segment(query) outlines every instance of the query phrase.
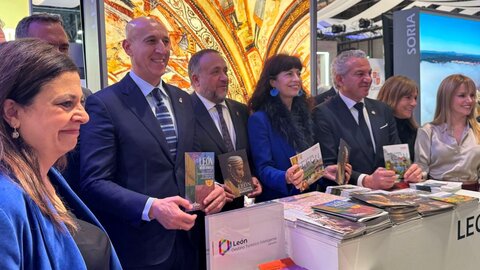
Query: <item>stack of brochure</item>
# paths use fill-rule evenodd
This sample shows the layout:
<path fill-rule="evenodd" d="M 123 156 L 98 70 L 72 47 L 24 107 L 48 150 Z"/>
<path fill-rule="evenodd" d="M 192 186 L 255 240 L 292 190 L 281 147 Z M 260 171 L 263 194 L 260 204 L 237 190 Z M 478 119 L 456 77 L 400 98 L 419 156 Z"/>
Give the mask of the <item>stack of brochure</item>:
<path fill-rule="evenodd" d="M 442 192 L 442 191 L 447 192 L 453 193 L 461 189 L 463 183 L 459 182 L 451 182 L 445 181 L 431 180 L 427 180 L 427 181 L 416 183 L 410 183 L 410 188 L 420 190 L 431 192 L 433 193 Z"/>
<path fill-rule="evenodd" d="M 362 193 L 371 191 L 371 189 L 365 187 L 355 186 L 357 185 L 346 184 L 348 185 L 332 186 L 328 186 L 326 190 L 326 193 L 337 195 L 342 197 L 346 197 L 348 198 L 353 193 Z"/>
<path fill-rule="evenodd" d="M 365 233 L 371 233 L 376 232 L 392 226 L 390 219 L 387 212 L 381 209 L 373 207 L 342 200 L 336 200 L 324 204 L 316 205 L 312 207 L 315 212 L 348 220 L 354 222 L 360 223 L 365 225 Z"/>
<path fill-rule="evenodd" d="M 297 221 L 297 226 L 306 228 L 313 231 L 318 232 L 338 240 L 344 240 L 352 238 L 363 234 L 366 230 L 366 225 L 362 223 L 350 221 L 350 220 L 325 214 L 314 212 L 305 217 L 300 217 Z"/>
<path fill-rule="evenodd" d="M 388 194 L 381 192 L 375 193 L 352 194 L 352 200 L 356 201 L 377 207 L 384 209 L 389 213 L 391 221 L 396 224 L 400 224 L 408 221 L 420 218 L 420 216 L 417 210 L 419 206 L 414 202 L 409 201 L 402 199 L 402 196 L 406 196 L 406 193 Z"/>

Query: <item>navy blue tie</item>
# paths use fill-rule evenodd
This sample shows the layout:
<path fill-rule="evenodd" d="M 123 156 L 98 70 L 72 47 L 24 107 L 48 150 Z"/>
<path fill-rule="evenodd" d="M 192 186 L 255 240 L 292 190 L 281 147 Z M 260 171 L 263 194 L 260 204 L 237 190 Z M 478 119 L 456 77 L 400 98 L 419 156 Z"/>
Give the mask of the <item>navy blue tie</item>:
<path fill-rule="evenodd" d="M 373 143 L 372 142 L 369 130 L 364 117 L 363 110 L 364 105 L 363 102 L 359 102 L 354 105 L 355 108 L 358 112 L 358 124 L 364 138 L 366 142 L 368 147 L 371 149 L 372 155 L 374 155 Z"/>
<path fill-rule="evenodd" d="M 155 99 L 156 103 L 155 110 L 155 115 L 160 124 L 161 127 L 166 139 L 169 149 L 170 153 L 174 159 L 176 158 L 177 148 L 177 136 L 175 128 L 173 121 L 172 116 L 169 111 L 163 100 L 161 92 L 159 88 L 155 88 L 152 90 L 152 94 Z"/>

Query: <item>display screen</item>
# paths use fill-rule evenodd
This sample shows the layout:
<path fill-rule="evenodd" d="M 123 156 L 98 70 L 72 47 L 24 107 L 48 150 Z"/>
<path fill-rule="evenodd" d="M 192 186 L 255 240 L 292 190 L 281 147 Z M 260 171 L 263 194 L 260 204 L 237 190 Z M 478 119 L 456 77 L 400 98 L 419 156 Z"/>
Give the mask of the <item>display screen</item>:
<path fill-rule="evenodd" d="M 420 29 L 419 34 L 421 55 L 420 56 L 420 86 L 421 92 L 420 96 L 421 112 L 420 116 L 422 125 L 433 120 L 436 104 L 436 96 L 438 88 L 442 80 L 449 75 L 459 73 L 472 78 L 477 86 L 477 91 L 480 84 L 480 21 L 463 17 L 459 17 L 421 12 L 419 17 L 420 21 Z"/>

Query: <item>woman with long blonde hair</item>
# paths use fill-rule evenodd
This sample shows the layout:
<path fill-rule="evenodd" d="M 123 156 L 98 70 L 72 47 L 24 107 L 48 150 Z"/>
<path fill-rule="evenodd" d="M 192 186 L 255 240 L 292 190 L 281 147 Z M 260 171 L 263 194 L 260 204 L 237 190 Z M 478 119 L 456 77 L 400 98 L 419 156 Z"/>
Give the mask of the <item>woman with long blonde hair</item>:
<path fill-rule="evenodd" d="M 462 188 L 477 191 L 479 190 L 480 153 L 480 127 L 476 119 L 476 112 L 475 108 L 476 100 L 476 86 L 472 79 L 466 76 L 459 74 L 455 74 L 447 77 L 441 82 L 437 94 L 437 100 L 435 113 L 433 121 L 426 124 L 418 130 L 417 138 L 415 146 L 415 162 L 427 173 L 429 178 L 439 180 L 462 182 Z"/>

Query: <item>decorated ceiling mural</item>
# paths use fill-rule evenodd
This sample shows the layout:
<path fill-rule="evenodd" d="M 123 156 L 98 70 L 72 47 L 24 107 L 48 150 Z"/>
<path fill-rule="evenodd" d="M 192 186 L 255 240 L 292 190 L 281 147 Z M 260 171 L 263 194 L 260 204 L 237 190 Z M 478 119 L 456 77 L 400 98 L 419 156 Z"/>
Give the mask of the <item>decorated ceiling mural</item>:
<path fill-rule="evenodd" d="M 180 0 L 104 0 L 105 12 L 105 17 L 108 75 L 109 84 L 119 81 L 130 70 L 130 61 L 121 46 L 126 23 L 133 18 L 141 16 L 154 16 L 162 21 L 170 32 L 172 43 L 172 49 L 168 71 L 162 78 L 166 81 L 183 89 L 191 89 L 187 70 L 188 62 L 192 54 L 202 49 L 211 48 L 220 51 L 225 57 L 229 70 L 229 97 L 245 103 L 253 90 L 265 59 L 277 53 L 286 53 L 298 56 L 301 60 L 305 67 L 302 74 L 304 88 L 309 92 L 310 80 L 310 38 L 309 1 L 287 0 L 212 0 L 208 1 Z"/>

